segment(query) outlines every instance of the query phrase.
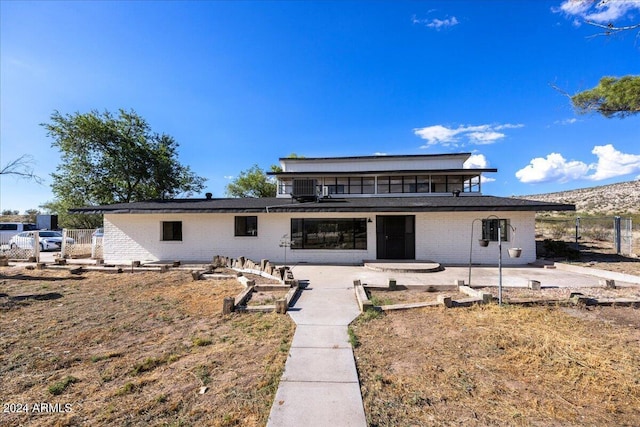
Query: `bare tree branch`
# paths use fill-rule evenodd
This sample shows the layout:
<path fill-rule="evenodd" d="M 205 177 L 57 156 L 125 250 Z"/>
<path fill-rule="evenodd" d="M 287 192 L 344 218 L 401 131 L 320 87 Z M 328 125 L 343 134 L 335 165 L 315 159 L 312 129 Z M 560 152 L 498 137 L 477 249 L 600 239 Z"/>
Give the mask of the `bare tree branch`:
<path fill-rule="evenodd" d="M 599 28 L 606 29 L 605 33 L 601 33 L 601 35 L 609 35 L 623 31 L 627 31 L 636 29 L 640 29 L 640 23 L 628 26 L 618 27 L 614 26 L 613 23 L 605 24 L 607 25 L 597 23 L 592 21 L 584 21 L 588 24 Z"/>
<path fill-rule="evenodd" d="M 18 158 L 11 161 L 0 170 L 0 175 L 13 175 L 23 179 L 32 180 L 40 185 L 43 181 L 42 179 L 34 173 L 33 166 L 34 161 L 32 155 L 23 155 Z"/>
<path fill-rule="evenodd" d="M 553 83 L 548 83 L 551 88 L 552 88 L 561 94 L 567 96 L 571 101 L 572 96 L 566 91 Z"/>

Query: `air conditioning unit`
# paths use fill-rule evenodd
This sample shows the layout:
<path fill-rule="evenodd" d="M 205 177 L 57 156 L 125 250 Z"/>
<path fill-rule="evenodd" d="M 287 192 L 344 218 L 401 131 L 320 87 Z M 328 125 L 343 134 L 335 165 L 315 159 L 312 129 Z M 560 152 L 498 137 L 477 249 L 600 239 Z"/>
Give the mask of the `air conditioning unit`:
<path fill-rule="evenodd" d="M 305 200 L 316 199 L 318 195 L 316 190 L 317 186 L 317 183 L 315 179 L 293 179 L 293 188 L 292 197 L 298 199 Z"/>
<path fill-rule="evenodd" d="M 326 198 L 329 197 L 329 187 L 327 186 L 323 186 L 322 189 L 322 197 Z"/>

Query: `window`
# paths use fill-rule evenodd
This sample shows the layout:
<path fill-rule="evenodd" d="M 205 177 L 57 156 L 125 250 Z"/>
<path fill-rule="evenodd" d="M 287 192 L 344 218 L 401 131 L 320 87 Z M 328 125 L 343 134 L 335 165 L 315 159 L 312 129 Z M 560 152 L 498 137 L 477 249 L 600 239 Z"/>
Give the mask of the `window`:
<path fill-rule="evenodd" d="M 435 175 L 431 177 L 431 192 L 434 193 L 442 193 L 447 192 L 447 188 L 446 181 L 447 177 L 445 176 L 439 175 Z"/>
<path fill-rule="evenodd" d="M 18 224 L 4 224 L 0 223 L 0 230 L 18 230 Z"/>
<path fill-rule="evenodd" d="M 461 176 L 447 176 L 447 191 L 450 192 L 456 191 L 460 191 L 462 192 L 464 190 L 463 185 L 463 177 Z"/>
<path fill-rule="evenodd" d="M 292 249 L 350 249 L 367 250 L 367 222 L 366 218 L 341 218 L 339 219 L 292 219 L 291 223 Z"/>
<path fill-rule="evenodd" d="M 258 232 L 258 227 L 257 216 L 235 216 L 235 236 L 257 236 Z"/>
<path fill-rule="evenodd" d="M 404 184 L 403 192 L 406 193 L 415 193 L 417 192 L 417 188 L 416 181 L 417 177 L 415 176 L 405 176 L 403 179 L 403 186 Z"/>
<path fill-rule="evenodd" d="M 389 193 L 389 189 L 390 177 L 388 176 L 379 176 L 377 180 L 377 193 L 380 194 L 385 194 Z"/>
<path fill-rule="evenodd" d="M 375 190 L 375 178 L 362 178 L 362 193 L 365 194 L 374 194 Z"/>
<path fill-rule="evenodd" d="M 482 222 L 482 239 L 493 241 L 498 241 L 498 221 L 500 221 L 501 241 L 508 241 L 508 234 L 509 224 L 507 219 L 483 219 Z"/>
<path fill-rule="evenodd" d="M 422 193 L 428 193 L 429 191 L 429 176 L 418 176 L 417 179 L 417 192 Z"/>
<path fill-rule="evenodd" d="M 182 221 L 163 221 L 162 224 L 162 241 L 182 241 Z"/>
<path fill-rule="evenodd" d="M 402 182 L 403 184 L 403 179 L 400 175 L 399 177 L 391 177 L 390 180 L 390 188 L 389 192 L 392 193 L 402 193 L 403 189 Z"/>
<path fill-rule="evenodd" d="M 348 178 L 349 182 L 349 194 L 361 194 L 362 192 L 362 178 L 358 177 L 354 177 L 356 178 Z"/>

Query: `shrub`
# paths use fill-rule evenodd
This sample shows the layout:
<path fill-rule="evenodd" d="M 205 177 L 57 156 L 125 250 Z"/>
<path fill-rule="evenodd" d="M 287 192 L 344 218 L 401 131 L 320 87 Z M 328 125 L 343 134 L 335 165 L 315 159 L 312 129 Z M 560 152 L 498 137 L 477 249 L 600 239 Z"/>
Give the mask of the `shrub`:
<path fill-rule="evenodd" d="M 53 395 L 59 395 L 63 393 L 68 386 L 78 381 L 78 379 L 72 376 L 67 376 L 62 380 L 55 383 L 49 386 L 48 389 L 49 393 Z"/>
<path fill-rule="evenodd" d="M 561 241 L 557 241 L 550 239 L 544 239 L 543 244 L 544 249 L 546 257 L 562 257 L 566 258 L 570 260 L 576 260 L 580 258 L 580 252 L 577 250 L 572 248 L 566 243 Z"/>

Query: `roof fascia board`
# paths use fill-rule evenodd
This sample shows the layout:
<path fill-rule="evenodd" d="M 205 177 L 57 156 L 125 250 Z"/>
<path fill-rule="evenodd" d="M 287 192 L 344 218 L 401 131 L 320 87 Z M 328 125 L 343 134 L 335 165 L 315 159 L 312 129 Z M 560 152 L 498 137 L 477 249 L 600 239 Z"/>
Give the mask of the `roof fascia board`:
<path fill-rule="evenodd" d="M 383 170 L 365 171 L 349 172 L 351 171 L 342 171 L 294 172 L 267 172 L 267 175 L 280 176 L 317 176 L 321 175 L 325 176 L 338 175 L 361 176 L 362 175 L 389 175 L 400 176 L 410 174 L 438 174 L 457 173 L 467 175 L 473 175 L 484 172 L 497 172 L 497 168 L 485 168 L 481 169 L 430 169 L 394 171 Z"/>

